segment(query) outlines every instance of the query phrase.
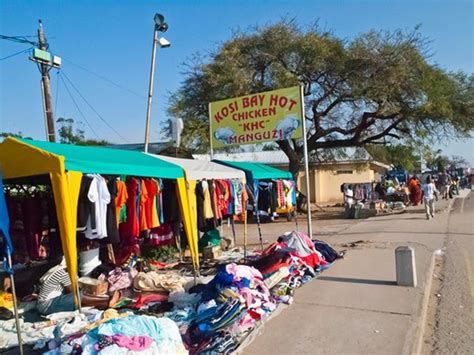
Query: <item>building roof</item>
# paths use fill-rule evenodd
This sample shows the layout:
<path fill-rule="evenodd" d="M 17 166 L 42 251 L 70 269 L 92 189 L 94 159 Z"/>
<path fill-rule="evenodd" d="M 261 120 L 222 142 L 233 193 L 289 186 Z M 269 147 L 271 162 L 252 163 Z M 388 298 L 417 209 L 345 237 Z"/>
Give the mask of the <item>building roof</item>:
<path fill-rule="evenodd" d="M 221 160 L 237 162 L 242 161 L 256 162 L 265 164 L 276 165 L 285 165 L 289 164 L 289 159 L 283 151 L 279 150 L 275 150 L 273 151 L 243 152 L 235 153 L 217 153 L 213 155 L 214 160 Z M 365 149 L 345 148 L 344 153 L 331 159 L 332 160 L 322 161 L 314 156 L 310 156 L 310 165 L 325 165 L 352 163 L 370 163 L 385 169 L 390 169 L 390 166 L 381 162 L 374 160 Z M 194 154 L 193 157 L 200 160 L 209 160 L 210 156 L 207 154 Z"/>
<path fill-rule="evenodd" d="M 214 162 L 210 161 L 177 158 L 160 155 L 149 154 L 149 155 L 179 166 L 185 171 L 186 177 L 189 180 L 212 179 L 231 179 L 236 178 L 245 181 L 245 175 L 244 171 Z"/>

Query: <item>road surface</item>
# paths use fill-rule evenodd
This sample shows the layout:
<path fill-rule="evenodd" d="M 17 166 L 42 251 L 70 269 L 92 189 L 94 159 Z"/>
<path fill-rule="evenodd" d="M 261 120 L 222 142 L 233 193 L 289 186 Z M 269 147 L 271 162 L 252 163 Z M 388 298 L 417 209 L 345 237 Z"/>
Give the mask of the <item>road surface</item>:
<path fill-rule="evenodd" d="M 470 354 L 474 353 L 474 194 L 470 193 L 465 199 L 455 199 L 449 218 L 447 234 L 444 245 L 445 249 L 444 264 L 441 274 L 441 284 L 435 295 L 439 300 L 436 312 L 436 318 L 431 351 L 435 353 L 447 353 Z"/>

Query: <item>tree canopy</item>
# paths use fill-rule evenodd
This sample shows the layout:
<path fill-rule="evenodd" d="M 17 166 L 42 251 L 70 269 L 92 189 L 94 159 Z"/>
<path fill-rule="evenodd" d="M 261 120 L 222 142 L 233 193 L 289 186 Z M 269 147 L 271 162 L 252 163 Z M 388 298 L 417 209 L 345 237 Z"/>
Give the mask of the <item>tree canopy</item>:
<path fill-rule="evenodd" d="M 307 138 L 309 152 L 324 148 L 353 147 L 377 144 L 414 137 L 420 138 L 467 137 L 474 127 L 474 76 L 461 73 L 450 73 L 431 63 L 428 53 L 427 42 L 416 27 L 412 32 L 396 31 L 392 32 L 370 31 L 349 40 L 340 39 L 330 32 L 323 31 L 316 25 L 303 30 L 293 21 L 283 21 L 278 23 L 244 32 L 237 32 L 206 57 L 197 55 L 186 63 L 185 78 L 177 92 L 172 97 L 169 109 L 170 115 L 184 119 L 183 144 L 203 151 L 209 146 L 208 102 L 274 89 L 304 84 L 306 115 L 308 126 Z M 291 172 L 297 173 L 303 154 L 302 141 L 285 140 L 276 142 L 289 158 Z"/>

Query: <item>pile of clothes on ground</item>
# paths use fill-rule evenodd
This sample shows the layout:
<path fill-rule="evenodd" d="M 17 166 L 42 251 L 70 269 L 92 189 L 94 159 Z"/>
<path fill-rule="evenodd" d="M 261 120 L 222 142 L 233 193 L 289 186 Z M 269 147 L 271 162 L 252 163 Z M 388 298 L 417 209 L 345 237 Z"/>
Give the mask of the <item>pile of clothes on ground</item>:
<path fill-rule="evenodd" d="M 284 234 L 264 250 L 238 263 L 221 264 L 213 276 L 194 279 L 168 271 L 136 271 L 121 269 L 113 269 L 107 275 L 113 289 L 121 292 L 121 297 L 112 307 L 104 311 L 83 308 L 82 312 L 63 312 L 50 315 L 46 321 L 35 323 L 23 323 L 22 327 L 27 341 L 48 354 L 70 353 L 81 354 L 127 354 L 132 353 L 149 354 L 164 353 L 169 354 L 230 353 L 238 349 L 251 333 L 282 304 L 291 304 L 295 289 L 311 280 L 342 256 L 329 245 L 321 241 L 313 241 L 305 233 L 294 231 Z M 15 336 L 14 320 L 0 322 L 0 331 L 8 336 L 10 343 L 1 345 L 13 345 Z"/>

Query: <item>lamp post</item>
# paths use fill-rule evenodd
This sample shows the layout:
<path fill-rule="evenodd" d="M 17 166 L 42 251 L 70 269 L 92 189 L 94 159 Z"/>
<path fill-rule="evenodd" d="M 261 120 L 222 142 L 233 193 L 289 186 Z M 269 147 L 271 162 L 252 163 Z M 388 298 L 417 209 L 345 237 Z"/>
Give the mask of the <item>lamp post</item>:
<path fill-rule="evenodd" d="M 162 38 L 158 39 L 158 32 L 166 32 L 168 28 L 168 24 L 164 20 L 164 16 L 160 14 L 156 13 L 154 17 L 155 26 L 154 24 L 153 42 L 151 64 L 149 81 L 148 100 L 147 105 L 146 124 L 145 131 L 144 152 L 147 153 L 148 151 L 149 140 L 150 120 L 152 104 L 153 88 L 155 65 L 156 50 L 157 44 L 160 44 L 160 47 L 165 48 L 171 45 L 166 39 Z"/>

